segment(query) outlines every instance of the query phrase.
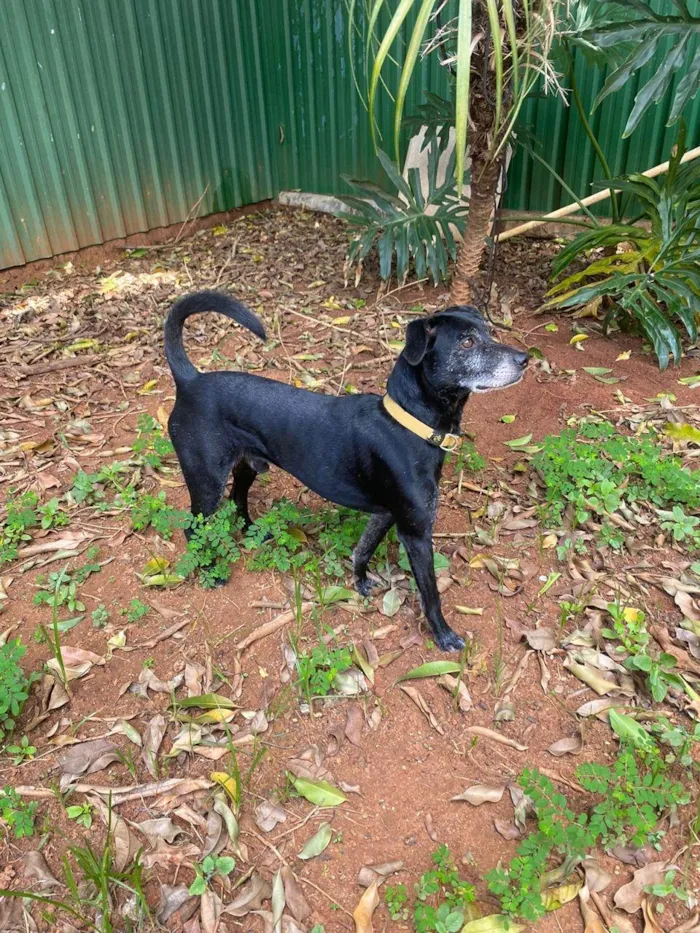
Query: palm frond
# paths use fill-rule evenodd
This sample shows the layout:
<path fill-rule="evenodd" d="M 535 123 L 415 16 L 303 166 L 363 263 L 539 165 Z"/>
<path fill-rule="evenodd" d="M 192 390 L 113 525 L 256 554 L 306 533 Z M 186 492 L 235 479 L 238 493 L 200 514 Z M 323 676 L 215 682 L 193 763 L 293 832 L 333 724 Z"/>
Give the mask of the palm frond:
<path fill-rule="evenodd" d="M 457 198 L 454 177 L 454 151 L 447 163 L 444 182 L 438 183 L 439 144 L 434 140 L 428 148 L 427 191 L 424 197 L 419 168 L 411 168 L 404 179 L 389 156 L 379 149 L 378 156 L 390 182 L 398 195 L 374 183 L 343 176 L 357 194 L 340 198 L 350 211 L 337 214 L 358 230 L 349 244 L 346 265 L 346 275 L 354 268 L 358 282 L 364 261 L 375 247 L 378 255 L 381 279 L 388 281 L 394 273 L 400 284 L 406 281 L 412 262 L 418 279 L 430 274 L 435 284 L 447 278 L 449 260 L 455 261 L 457 247 L 451 226 L 462 232 L 465 225 L 466 206 Z"/>

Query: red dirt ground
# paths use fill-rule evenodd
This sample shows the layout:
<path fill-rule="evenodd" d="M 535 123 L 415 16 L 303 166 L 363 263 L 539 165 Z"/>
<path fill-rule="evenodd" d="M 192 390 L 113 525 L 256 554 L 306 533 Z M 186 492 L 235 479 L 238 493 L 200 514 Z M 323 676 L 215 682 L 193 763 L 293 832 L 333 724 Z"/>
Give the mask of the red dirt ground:
<path fill-rule="evenodd" d="M 424 637 L 377 675 L 374 687 L 357 700 L 330 702 L 305 715 L 291 686 L 280 683 L 284 630 L 258 642 L 243 657 L 242 710 L 268 709 L 269 727 L 256 746 L 239 749 L 241 773 L 250 772 L 243 796 L 241 827 L 251 863 L 269 879 L 284 857 L 298 874 L 313 914 L 303 927 L 323 922 L 328 933 L 352 929 L 351 914 L 362 892 L 355 879 L 362 865 L 402 859 L 405 867 L 389 881 L 413 886 L 439 843 L 447 842 L 464 876 L 484 895 L 483 875 L 516 849 L 493 829 L 493 819 L 513 820 L 511 798 L 477 808 L 450 800 L 473 783 L 508 784 L 527 766 L 547 769 L 576 806 L 585 801 L 568 786 L 580 761 L 610 761 L 616 749 L 610 727 L 594 718 L 578 721 L 584 740 L 583 754 L 554 759 L 546 748 L 577 729 L 576 708 L 594 695 L 561 666 L 561 650 L 546 660 L 552 680 L 545 694 L 535 653 L 512 695 L 514 720 L 494 723 L 495 710 L 526 651 L 520 629 L 559 625 L 559 606 L 551 594 L 538 598 L 543 579 L 559 566 L 552 550 L 541 551 L 539 527 L 504 534 L 490 549 L 469 536 L 490 500 L 527 508 L 529 475 L 512 469 L 522 457 L 503 443 L 531 432 L 535 440 L 561 430 L 570 416 L 602 411 L 615 420 L 622 407 L 642 406 L 659 393 L 674 393 L 677 406 L 694 406 L 694 392 L 676 381 L 699 370 L 694 358 L 663 374 L 634 337 L 602 338 L 591 325 L 582 351 L 570 345 L 572 320 L 533 314 L 541 302 L 554 245 L 517 240 L 501 251 L 497 264 L 495 314 L 513 316 L 512 342 L 539 349 L 553 371 L 536 368 L 521 385 L 504 393 L 476 397 L 469 402 L 464 424 L 488 465 L 482 475 L 467 475 L 461 493 L 450 468 L 443 485 L 435 545 L 449 557 L 453 582 L 443 595 L 444 612 L 456 629 L 474 633 L 467 683 L 475 706 L 468 714 L 455 711 L 450 695 L 429 679 L 415 682 L 444 732 L 441 736 L 394 683 L 399 675 L 437 656 Z M 225 361 L 261 369 L 271 378 L 302 380 L 304 368 L 333 393 L 349 383 L 361 391 L 381 391 L 390 366 L 387 339 L 397 339 L 417 305 L 428 310 L 444 305 L 444 290 L 417 285 L 379 298 L 371 269 L 357 289 L 342 286 L 344 231 L 330 219 L 271 209 L 235 220 L 223 237 L 204 229 L 173 248 L 140 260 L 104 256 L 97 273 L 76 262 L 69 272 L 57 266 L 22 288 L 22 270 L 0 275 L 0 337 L 5 351 L 0 376 L 0 489 L 48 488 L 45 499 L 69 489 L 72 473 L 120 458 L 110 452 L 134 442 L 138 412 L 170 411 L 174 389 L 160 352 L 160 321 L 172 298 L 186 290 L 220 285 L 259 307 L 276 346 L 268 353 L 225 322 L 197 320 L 188 326 L 188 349 L 195 361 L 210 360 L 214 345 Z M 111 659 L 72 684 L 70 701 L 30 733 L 38 758 L 17 768 L 0 758 L 1 783 L 49 788 L 58 780 L 54 730 L 83 739 L 106 735 L 109 717 L 132 718 L 139 731 L 169 704 L 168 694 L 151 694 L 148 700 L 121 691 L 149 664 L 160 679 L 169 680 L 187 660 L 213 664 L 218 692 L 226 693 L 236 673 L 236 642 L 280 611 L 254 607 L 261 601 L 286 604 L 290 580 L 272 572 L 251 573 L 238 562 L 226 587 L 207 591 L 190 582 L 164 591 L 147 591 L 136 576 L 155 553 L 175 558 L 183 543 L 132 532 L 123 514 L 99 516 L 81 507 L 70 527 L 95 535 L 101 561 L 111 560 L 80 589 L 88 615 L 62 642 L 105 655 L 107 639 L 124 627 L 128 647 L 148 639 L 173 624 L 155 610 L 131 625 L 118 612 L 134 597 L 178 613 L 189 622 L 179 635 L 146 650 L 115 651 Z M 327 752 L 330 732 L 344 726 L 350 705 L 360 706 L 364 721 L 359 746 L 346 741 L 325 763 L 335 781 L 360 788 L 342 808 L 313 813 L 309 802 L 285 794 L 285 772 L 290 756 L 312 744 Z M 38 670 L 50 654 L 33 636 L 38 623 L 50 623 L 50 610 L 32 605 L 37 573 L 29 560 L 2 570 L 7 597 L 0 622 L 27 645 L 26 670 Z M 331 606 L 315 621 L 338 631 L 342 641 L 360 643 L 390 622 L 396 628 L 376 643 L 380 655 L 398 648 L 418 623 L 413 595 L 392 620 L 380 614 L 381 593 L 366 615 Z M 37 828 L 44 836 L 43 854 L 56 875 L 66 846 L 86 838 L 53 797 L 42 802 Z M 487 571 L 471 569 L 465 559 L 480 552 L 518 558 L 525 575 L 521 593 L 504 599 Z M 316 508 L 321 501 L 273 468 L 269 481 L 253 486 L 250 511 L 257 516 L 282 494 Z M 25 375 L 21 367 L 62 358 L 62 346 L 98 337 L 100 361 L 48 373 Z M 4 839 L 0 853 L 3 887 L 27 885 L 20 856 L 37 844 Z M 640 560 L 680 563 L 678 552 L 661 549 L 616 559 L 596 556 L 596 568 L 623 579 Z M 266 835 L 253 822 L 253 808 L 277 793 L 288 820 Z M 331 819 L 334 840 L 320 857 L 303 863 L 295 855 L 321 822 Z M 577 901 L 537 922 L 542 933 L 583 929 Z M 172 760 L 162 776 L 205 776 L 224 765 L 191 755 Z M 678 623 L 672 600 L 651 587 L 637 597 L 654 620 Z M 101 294 L 99 285 L 116 270 L 163 277 Z M 132 784 L 127 765 L 117 762 L 85 779 L 103 785 Z M 486 726 L 528 746 L 525 752 L 469 735 L 468 727 Z M 686 841 L 687 817 L 664 837 L 662 856 L 671 860 Z M 178 470 L 166 476 L 168 501 L 179 508 L 189 504 Z M 154 880 L 189 884 L 194 875 L 187 862 L 178 871 L 156 866 Z M 631 868 L 612 858 L 602 857 L 614 880 L 604 899 L 631 877 Z M 136 821 L 159 815 L 148 800 L 119 807 L 120 815 Z M 582 370 L 584 366 L 609 367 L 620 382 L 606 386 Z M 111 612 L 106 629 L 92 629 L 88 612 L 102 604 Z M 139 782 L 150 780 L 137 748 L 116 735 L 117 745 L 133 751 Z M 669 899 L 662 923 L 666 931 L 687 914 Z M 410 929 L 378 907 L 374 928 Z M 40 710 L 34 694 L 22 715 L 25 727 Z M 307 618 L 301 644 L 314 645 L 317 628 Z M 455 605 L 483 608 L 481 616 L 459 615 Z M 696 855 L 689 858 L 689 884 L 698 882 Z M 83 419 L 90 426 L 66 434 L 68 423 Z M 159 475 L 150 473 L 144 483 L 158 491 Z M 147 891 L 156 905 L 159 887 L 153 879 Z M 171 724 L 162 749 L 166 750 L 178 730 Z M 259 928 L 261 921 L 251 916 L 241 928 Z M 374 711 L 382 711 L 376 730 L 368 724 Z M 311 361 L 293 359 L 300 353 L 320 354 Z M 22 441 L 36 445 L 13 454 Z M 544 329 L 554 319 L 558 332 Z"/>

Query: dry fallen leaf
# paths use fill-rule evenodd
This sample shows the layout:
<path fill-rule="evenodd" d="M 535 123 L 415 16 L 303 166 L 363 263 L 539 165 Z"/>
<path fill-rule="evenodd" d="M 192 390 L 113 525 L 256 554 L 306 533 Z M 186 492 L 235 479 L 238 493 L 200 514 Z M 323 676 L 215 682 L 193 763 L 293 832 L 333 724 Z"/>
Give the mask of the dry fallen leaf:
<path fill-rule="evenodd" d="M 157 779 L 159 775 L 157 756 L 167 727 L 165 720 L 162 714 L 158 714 L 149 720 L 143 734 L 143 744 L 141 757 L 148 771 L 152 777 Z"/>
<path fill-rule="evenodd" d="M 379 902 L 379 898 L 378 891 L 379 883 L 376 879 L 365 891 L 353 913 L 356 933 L 373 933 L 372 918 L 374 912 Z"/>
<path fill-rule="evenodd" d="M 575 735 L 563 738 L 552 743 L 547 750 L 550 754 L 556 757 L 561 757 L 568 754 L 578 754 L 582 751 L 583 745 L 582 733 L 578 732 Z"/>
<path fill-rule="evenodd" d="M 474 785 L 466 790 L 461 794 L 451 798 L 452 801 L 465 801 L 469 803 L 473 806 L 479 806 L 486 802 L 495 803 L 501 800 L 505 789 L 505 785 L 492 786 L 486 785 Z"/>
<path fill-rule="evenodd" d="M 151 846 L 155 846 L 159 838 L 163 838 L 167 843 L 173 843 L 177 837 L 183 833 L 183 830 L 175 824 L 170 817 L 162 817 L 158 818 L 149 819 L 139 822 L 129 821 L 129 824 L 144 835 Z"/>
<path fill-rule="evenodd" d="M 263 832 L 268 833 L 272 831 L 278 824 L 286 822 L 287 817 L 285 811 L 271 801 L 265 800 L 256 806 L 255 811 L 255 821 L 258 826 Z"/>
<path fill-rule="evenodd" d="M 284 886 L 284 890 L 286 905 L 294 918 L 300 923 L 304 923 L 311 915 L 311 909 L 304 896 L 302 890 L 290 868 L 286 865 L 281 868 L 281 874 Z"/>
<path fill-rule="evenodd" d="M 120 756 L 117 746 L 111 741 L 104 739 L 97 739 L 71 746 L 58 754 L 57 760 L 61 771 L 60 785 L 62 790 L 66 789 L 75 778 L 85 774 L 89 774 L 103 770 L 110 764 L 119 760 Z"/>
<path fill-rule="evenodd" d="M 599 916 L 589 905 L 590 897 L 590 893 L 587 886 L 584 885 L 578 892 L 579 904 L 585 927 L 584 933 L 606 933 L 606 928 Z"/>
<path fill-rule="evenodd" d="M 359 885 L 363 887 L 370 887 L 375 880 L 380 884 L 384 879 L 390 875 L 402 870 L 404 866 L 404 861 L 400 861 L 387 862 L 374 865 L 363 866 L 359 871 L 357 880 Z"/>
<path fill-rule="evenodd" d="M 645 886 L 663 883 L 665 873 L 673 866 L 667 867 L 664 861 L 650 863 L 634 872 L 633 880 L 618 889 L 614 896 L 614 905 L 628 913 L 635 913 L 641 909 Z"/>
<path fill-rule="evenodd" d="M 36 849 L 23 854 L 22 861 L 26 877 L 34 881 L 38 882 L 42 891 L 47 890 L 53 887 L 61 887 L 62 885 L 51 873 L 42 853 Z"/>
<path fill-rule="evenodd" d="M 445 732 L 442 726 L 439 724 L 432 711 L 417 688 L 404 684 L 399 684 L 400 688 L 415 704 L 425 716 L 432 728 L 436 730 L 440 735 L 444 736 Z"/>
<path fill-rule="evenodd" d="M 522 832 L 512 823 L 496 818 L 494 821 L 494 827 L 501 836 L 509 841 L 520 838 Z"/>
<path fill-rule="evenodd" d="M 471 726 L 466 728 L 467 733 L 489 739 L 508 746 L 520 751 L 526 751 L 528 747 L 521 744 L 516 741 L 485 727 L 477 726 Z"/>
<path fill-rule="evenodd" d="M 355 705 L 351 705 L 348 710 L 347 716 L 347 720 L 344 731 L 345 737 L 354 745 L 359 747 L 361 743 L 361 736 L 364 719 L 361 709 Z"/>

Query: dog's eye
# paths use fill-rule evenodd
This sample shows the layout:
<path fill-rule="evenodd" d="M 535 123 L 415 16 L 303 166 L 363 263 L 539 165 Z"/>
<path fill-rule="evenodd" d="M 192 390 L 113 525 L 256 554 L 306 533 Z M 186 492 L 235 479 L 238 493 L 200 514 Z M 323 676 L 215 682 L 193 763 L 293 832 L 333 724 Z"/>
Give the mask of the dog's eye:
<path fill-rule="evenodd" d="M 464 349 L 468 349 L 472 348 L 474 344 L 474 340 L 471 338 L 467 338 L 461 342 L 463 343 L 461 344 Z"/>

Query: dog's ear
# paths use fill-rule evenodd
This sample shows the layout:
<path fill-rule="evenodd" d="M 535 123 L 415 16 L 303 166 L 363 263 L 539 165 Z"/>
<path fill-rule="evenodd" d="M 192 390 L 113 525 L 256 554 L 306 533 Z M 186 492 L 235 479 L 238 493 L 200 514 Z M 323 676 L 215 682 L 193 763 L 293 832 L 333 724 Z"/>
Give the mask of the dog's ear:
<path fill-rule="evenodd" d="M 410 365 L 415 366 L 421 362 L 428 348 L 429 339 L 435 334 L 435 326 L 430 324 L 427 319 L 419 319 L 411 322 L 408 326 L 406 332 L 406 340 L 403 354 Z"/>

